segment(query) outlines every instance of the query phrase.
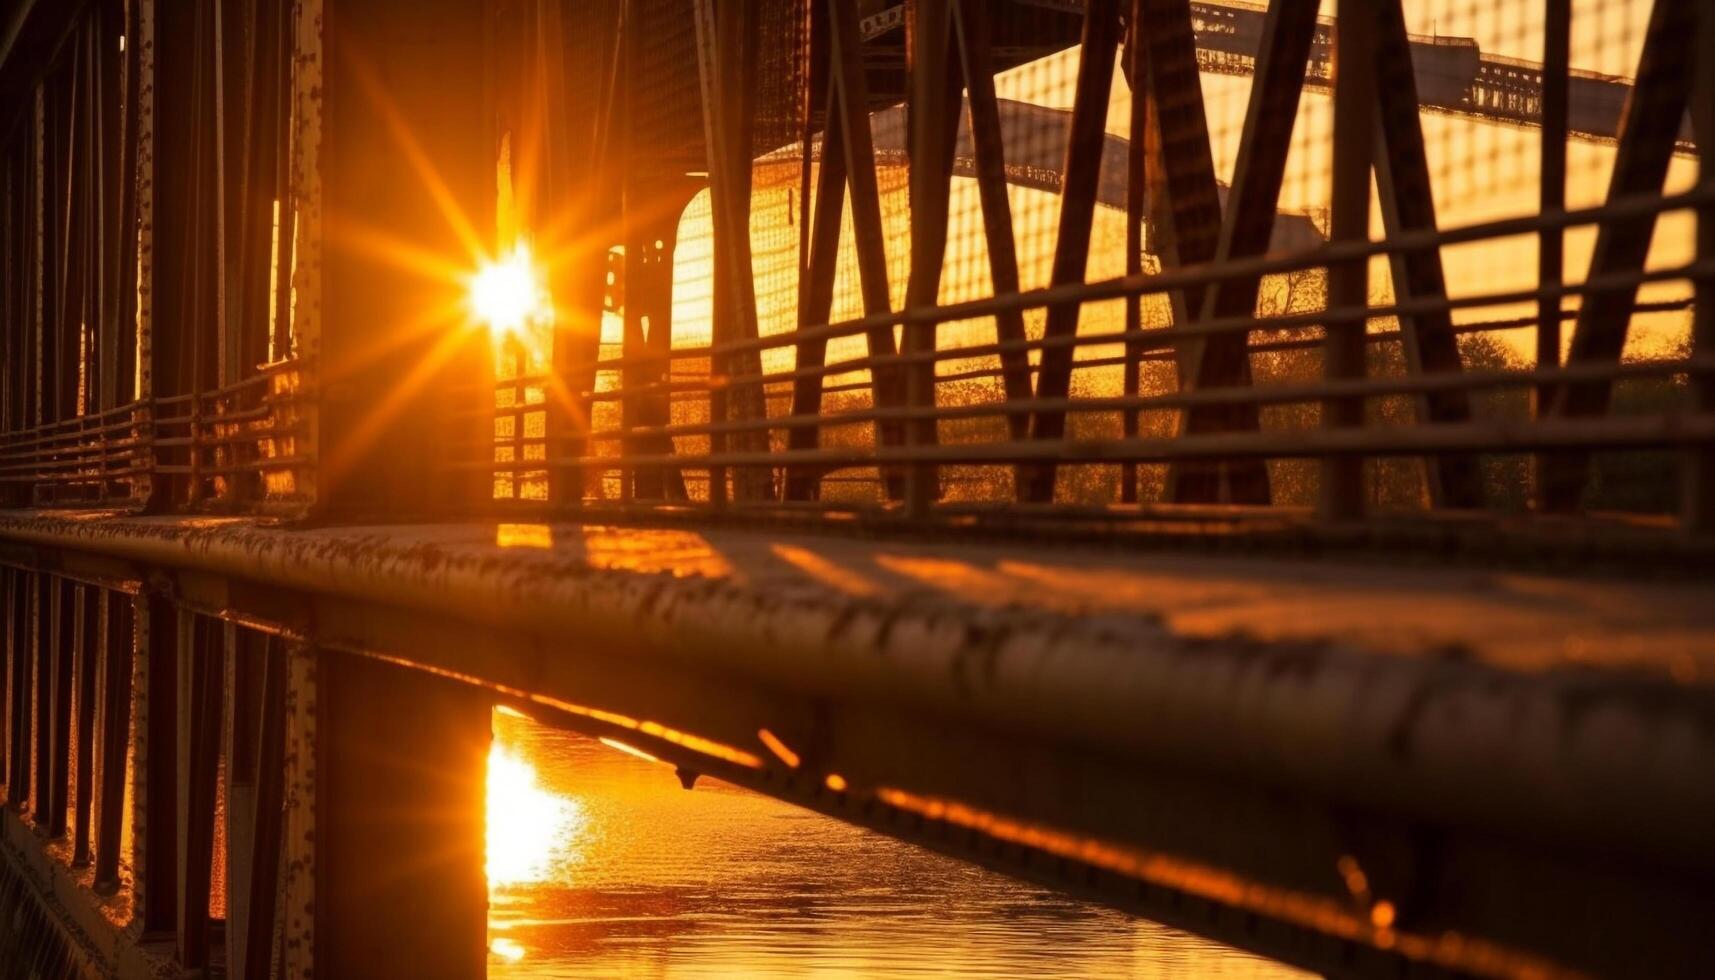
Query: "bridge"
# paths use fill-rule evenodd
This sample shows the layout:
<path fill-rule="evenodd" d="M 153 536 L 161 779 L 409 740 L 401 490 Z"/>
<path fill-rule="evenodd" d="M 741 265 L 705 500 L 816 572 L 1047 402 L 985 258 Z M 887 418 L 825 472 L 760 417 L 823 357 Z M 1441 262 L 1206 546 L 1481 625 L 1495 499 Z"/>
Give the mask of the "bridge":
<path fill-rule="evenodd" d="M 1573 9 L 1565 0 L 1496 0 L 1544 38 L 1529 84 L 1530 206 L 1459 223 L 1438 216 L 1513 172 L 1425 126 L 1424 51 L 1399 0 L 1273 3 L 773 0 L 12 0 L 0 21 L 0 766 L 0 977 L 475 977 L 486 970 L 483 777 L 495 705 L 638 748 L 672 765 L 687 789 L 708 776 L 1329 976 L 1705 976 L 1715 906 L 1715 231 L 1715 58 L 1715 17 L 1698 0 L 1608 0 L 1637 30 L 1623 109 L 1602 129 L 1572 57 Z M 1235 154 L 1217 166 L 1214 84 L 1247 78 Z M 1283 205 L 1294 165 L 1307 152 L 1322 197 L 1308 210 Z M 1329 91 L 1330 133 L 1307 124 L 1310 87 Z"/>

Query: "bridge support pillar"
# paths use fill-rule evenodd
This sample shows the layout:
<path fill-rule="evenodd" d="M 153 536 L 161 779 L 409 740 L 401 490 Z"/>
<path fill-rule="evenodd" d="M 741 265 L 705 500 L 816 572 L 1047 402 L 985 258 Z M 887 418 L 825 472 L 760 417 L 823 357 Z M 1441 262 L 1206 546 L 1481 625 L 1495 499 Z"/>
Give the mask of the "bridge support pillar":
<path fill-rule="evenodd" d="M 478 504 L 492 496 L 488 474 L 444 472 L 451 405 L 446 392 L 478 384 L 477 406 L 492 407 L 492 391 L 479 390 L 489 356 L 487 331 L 470 322 L 462 273 L 475 273 L 474 246 L 486 249 L 497 182 L 485 85 L 486 4 L 469 0 L 306 0 L 300 7 L 300 32 L 313 35 L 312 55 L 294 68 L 302 98 L 319 101 L 318 187 L 299 187 L 321 228 L 307 230 L 299 278 L 311 267 L 319 278 L 320 308 L 312 318 L 299 314 L 301 355 L 318 359 L 316 506 L 327 512 L 385 514 Z M 437 256 L 453 274 L 425 273 L 420 263 L 357 244 L 369 240 L 381 228 L 415 255 Z"/>
<path fill-rule="evenodd" d="M 487 889 L 484 868 L 484 787 L 490 735 L 490 704 L 478 691 L 428 674 L 346 654 L 330 654 L 300 645 L 290 651 L 288 664 L 286 882 L 284 917 L 287 975 L 351 977 L 481 978 L 486 970 Z"/>

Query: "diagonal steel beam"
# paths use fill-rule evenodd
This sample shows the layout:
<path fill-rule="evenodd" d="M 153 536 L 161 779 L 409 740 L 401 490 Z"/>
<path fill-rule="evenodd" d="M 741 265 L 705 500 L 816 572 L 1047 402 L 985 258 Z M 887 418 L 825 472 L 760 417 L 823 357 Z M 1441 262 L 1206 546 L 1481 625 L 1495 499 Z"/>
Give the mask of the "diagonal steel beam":
<path fill-rule="evenodd" d="M 822 325 L 830 319 L 845 195 L 849 189 L 860 292 L 865 315 L 887 314 L 892 308 L 874 145 L 855 0 L 829 0 L 812 13 L 812 78 L 820 76 L 816 68 L 826 59 L 827 107 L 820 166 L 809 232 L 809 251 L 800 287 L 798 316 L 800 328 Z M 880 408 L 905 405 L 904 378 L 896 365 L 871 369 L 871 401 Z M 792 414 L 819 414 L 825 378 L 818 376 L 801 378 L 794 384 Z M 820 473 L 800 467 L 788 473 L 785 495 L 788 500 L 812 500 L 819 494 Z M 891 357 L 897 353 L 892 329 L 878 325 L 865 332 L 870 357 Z M 826 340 L 817 338 L 796 344 L 798 368 L 819 367 L 825 362 Z M 874 436 L 879 445 L 895 446 L 904 443 L 904 428 L 898 421 L 877 421 Z M 788 436 L 789 448 L 815 448 L 821 434 L 815 429 L 794 429 Z M 883 475 L 888 498 L 898 500 L 905 495 L 903 476 L 888 470 Z"/>
<path fill-rule="evenodd" d="M 1227 207 L 1213 257 L 1216 263 L 1263 254 L 1268 249 L 1305 78 L 1305 70 L 1316 31 L 1317 3 L 1313 0 L 1283 0 L 1272 5 L 1267 13 Z M 1170 469 L 1168 496 L 1174 502 L 1221 500 L 1224 481 L 1226 499 L 1240 503 L 1266 504 L 1270 497 L 1266 468 L 1258 461 L 1232 462 L 1198 472 L 1183 464 Z M 1183 390 L 1222 386 L 1244 386 L 1251 383 L 1247 337 L 1235 335 L 1216 343 L 1189 343 L 1184 350 Z M 1254 314 L 1261 277 L 1243 276 L 1220 280 L 1206 291 L 1198 305 L 1201 320 L 1223 319 Z M 1260 420 L 1255 406 L 1232 406 L 1181 411 L 1179 433 L 1257 430 Z"/>
<path fill-rule="evenodd" d="M 1077 79 L 1063 175 L 1063 187 L 1051 282 L 1054 287 L 1080 282 L 1085 278 L 1110 92 L 1120 29 L 1119 0 L 1090 0 L 1086 8 Z M 1035 396 L 1040 401 L 1060 401 L 1069 391 L 1075 351 L 1069 346 L 1057 346 L 1043 350 Z M 1023 502 L 1052 502 L 1055 493 L 1056 469 L 1054 463 L 1039 463 L 1020 470 L 1016 495 Z M 1067 338 L 1076 335 L 1082 306 L 1073 301 L 1049 307 L 1043 334 L 1046 339 Z M 1065 408 L 1039 408 L 1031 416 L 1030 437 L 1039 440 L 1057 440 L 1065 436 Z"/>
<path fill-rule="evenodd" d="M 806 327 L 826 323 L 830 320 L 837 268 L 846 177 L 842 126 L 835 123 L 834 95 L 830 92 L 828 122 L 824 129 L 821 158 L 811 216 L 807 223 L 810 237 L 806 269 L 800 283 L 798 323 Z M 794 380 L 792 411 L 793 416 L 817 415 L 821 412 L 825 375 L 811 374 Z M 813 470 L 793 469 L 788 472 L 784 499 L 799 501 L 815 500 L 819 490 L 819 474 Z M 827 341 L 821 337 L 800 341 L 795 347 L 797 368 L 819 368 L 825 364 Z M 804 426 L 793 428 L 788 435 L 789 450 L 815 449 L 819 443 L 820 428 Z"/>
<path fill-rule="evenodd" d="M 1378 0 L 1373 8 L 1376 19 L 1376 52 L 1377 137 L 1374 149 L 1376 177 L 1385 234 L 1390 238 L 1415 232 L 1432 233 L 1436 227 L 1435 207 L 1421 125 L 1421 114 L 1408 34 L 1400 0 Z M 1442 309 L 1399 318 L 1406 368 L 1411 375 L 1459 373 L 1463 368 L 1449 311 Z M 1483 496 L 1477 460 L 1469 455 L 1439 456 L 1424 463 L 1431 507 L 1475 508 L 1482 506 Z M 1395 295 L 1399 302 L 1444 301 L 1447 292 L 1439 249 L 1390 252 Z M 1424 424 L 1458 424 L 1472 418 L 1467 392 L 1448 389 L 1421 395 L 1416 399 L 1418 420 Z"/>
<path fill-rule="evenodd" d="M 995 90 L 988 5 L 980 0 L 953 0 L 954 39 L 958 46 L 966 85 L 975 177 L 982 211 L 991 280 L 995 296 L 1020 291 L 1020 280 L 1012 216 L 1007 189 L 1004 146 L 998 102 Z M 1003 389 L 1009 402 L 1022 403 L 1032 396 L 1029 357 L 1023 350 L 1010 350 L 1000 355 Z M 1026 338 L 1022 311 L 1010 310 L 995 315 L 996 341 L 1003 343 L 1021 342 Z M 1020 440 L 1028 434 L 1029 417 L 1026 413 L 1012 413 L 1007 420 L 1011 436 Z"/>
<path fill-rule="evenodd" d="M 1660 194 L 1690 99 L 1697 6 L 1694 0 L 1656 0 L 1645 36 L 1635 84 L 1625 110 L 1608 193 L 1611 202 L 1639 194 Z M 1636 298 L 1637 285 L 1588 292 L 1578 313 L 1567 361 L 1569 365 L 1618 362 L 1623 351 Z M 1645 265 L 1657 219 L 1655 212 L 1600 223 L 1587 277 L 1604 279 L 1639 272 Z M 1588 452 L 1565 452 L 1543 461 L 1542 506 L 1550 511 L 1570 511 L 1580 505 L 1588 477 Z M 1550 414 L 1563 418 L 1597 416 L 1607 413 L 1612 389 L 1608 379 L 1566 383 L 1555 393 Z"/>

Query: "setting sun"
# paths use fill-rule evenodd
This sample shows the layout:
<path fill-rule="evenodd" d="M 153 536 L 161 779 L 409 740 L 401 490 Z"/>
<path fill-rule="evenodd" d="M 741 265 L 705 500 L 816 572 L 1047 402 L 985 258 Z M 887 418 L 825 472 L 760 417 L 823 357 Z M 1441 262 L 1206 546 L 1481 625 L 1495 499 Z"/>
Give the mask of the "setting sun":
<path fill-rule="evenodd" d="M 491 887 L 544 880 L 575 855 L 574 844 L 586 821 L 579 803 L 541 788 L 535 767 L 497 742 L 490 749 L 487 778 L 487 876 Z"/>
<path fill-rule="evenodd" d="M 520 243 L 510 253 L 483 265 L 472 278 L 470 284 L 470 305 L 475 318 L 488 325 L 496 337 L 519 334 L 530 323 L 548 318 L 549 305 L 527 245 Z"/>

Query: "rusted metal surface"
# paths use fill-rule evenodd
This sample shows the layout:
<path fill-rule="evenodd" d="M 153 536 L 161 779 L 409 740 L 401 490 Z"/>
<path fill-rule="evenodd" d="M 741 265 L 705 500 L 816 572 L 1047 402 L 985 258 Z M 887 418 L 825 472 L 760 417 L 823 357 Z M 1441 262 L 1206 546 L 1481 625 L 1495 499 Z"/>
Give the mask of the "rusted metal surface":
<path fill-rule="evenodd" d="M 223 710 L 220 663 L 222 624 L 180 609 L 175 654 L 177 658 L 178 704 L 175 746 L 177 764 L 175 820 L 177 837 L 177 900 L 175 937 L 179 964 L 192 969 L 206 969 L 210 960 L 210 902 L 215 836 L 216 798 L 219 772 Z"/>
<path fill-rule="evenodd" d="M 928 807 L 1005 863 L 1007 835 L 1028 832 L 1033 848 L 1078 844 L 1090 881 L 1133 880 L 1209 898 L 1207 879 L 1129 863 L 1133 848 L 1222 871 L 1273 897 L 1245 908 L 1309 933 L 1341 935 L 1353 948 L 1376 949 L 1370 927 L 1343 926 L 1338 877 L 1324 870 L 1340 853 L 1356 853 L 1400 902 L 1398 933 L 1423 940 L 1410 957 L 1486 973 L 1432 940 L 1442 927 L 1498 944 L 1507 957 L 1535 949 L 1561 965 L 1590 962 L 1588 944 L 1552 941 L 1533 918 L 1489 922 L 1500 910 L 1435 896 L 1440 874 L 1479 874 L 1502 881 L 1536 860 L 1560 898 L 1532 893 L 1555 916 L 1611 903 L 1647 908 L 1663 928 L 1680 921 L 1659 904 L 1684 898 L 1649 868 L 1677 868 L 1669 880 L 1715 875 L 1703 816 L 1715 805 L 1708 586 L 1357 565 L 902 542 L 752 532 L 624 529 L 576 524 L 290 530 L 208 518 L 193 530 L 159 518 L 75 519 L 44 513 L 0 520 L 0 537 L 63 555 L 108 555 L 173 581 L 181 604 L 350 653 L 451 677 L 566 714 L 585 725 L 630 724 L 628 739 L 662 740 L 705 771 L 747 770 L 769 756 L 754 740 L 760 726 L 809 749 L 802 776 L 750 776 L 786 798 L 833 805 L 811 789 L 822 771 L 889 805 Z M 310 840 L 289 829 L 283 916 L 304 913 L 311 857 L 291 840 Z M 1547 855 L 1590 852 L 1630 870 L 1600 888 L 1569 888 L 1580 859 Z M 1412 864 L 1427 859 L 1403 829 L 1430 826 L 1441 844 L 1439 871 Z M 1314 967 L 1320 960 L 1260 938 L 1215 933 Z M 308 818 L 300 777 L 288 776 L 286 825 Z M 1289 861 L 1256 852 L 1256 841 L 1296 835 Z M 1287 795 L 1303 810 L 1264 806 L 1251 793 Z M 1364 813 L 1367 831 L 1339 830 L 1341 813 Z M 1221 813 L 1269 813 L 1269 822 L 1234 824 Z M 1636 915 L 1615 911 L 1615 929 L 1645 929 Z M 886 827 L 885 807 L 859 819 Z M 972 769 L 971 758 L 1016 760 Z"/>
<path fill-rule="evenodd" d="M 99 788 L 95 801 L 95 859 L 92 888 L 99 893 L 112 894 L 119 890 L 126 787 L 126 763 L 131 741 L 133 654 L 135 643 L 135 621 L 132 597 L 101 589 L 103 617 L 98 666 L 100 674 L 97 711 L 100 736 L 97 779 Z"/>
<path fill-rule="evenodd" d="M 896 549 L 889 545 L 810 538 L 792 541 L 838 568 L 856 566 L 849 595 L 805 570 L 768 556 L 787 546 L 766 536 L 544 526 L 544 533 L 565 543 L 544 549 L 497 544 L 494 526 L 286 531 L 235 520 L 189 529 L 146 519 L 68 521 L 45 514 L 0 520 L 0 533 L 11 539 L 108 553 L 154 566 L 201 568 L 268 586 L 420 609 L 454 610 L 477 621 L 563 635 L 624 637 L 679 651 L 679 656 L 797 684 L 853 690 L 921 682 L 929 698 L 975 652 L 958 645 L 906 654 L 918 644 L 933 648 L 955 612 L 986 623 L 982 640 L 1019 662 L 996 664 L 992 696 L 959 707 L 997 721 L 1041 725 L 1044 713 L 1066 716 L 1062 737 L 1138 749 L 1150 742 L 1125 699 L 1146 695 L 1148 684 L 1079 691 L 1080 679 L 1102 675 L 1113 656 L 1147 674 L 1152 653 L 1210 636 L 1259 637 L 1318 646 L 1331 665 L 1368 652 L 1417 656 L 1362 658 L 1380 670 L 1433 671 L 1435 654 L 1455 648 L 1487 670 L 1538 671 L 1556 667 L 1570 650 L 1589 668 L 1640 670 L 1665 678 L 1715 676 L 1701 632 L 1710 625 L 1701 587 L 1544 581 L 1570 607 L 1591 603 L 1585 613 L 1530 608 L 1530 585 L 1511 597 L 1484 597 L 1485 582 L 1454 573 L 1402 573 L 1399 591 L 1363 589 L 1332 568 L 1301 588 L 1284 587 L 1303 568 L 1216 564 L 1239 579 L 1236 595 L 1280 587 L 1293 598 L 1229 607 L 1220 616 L 1174 612 L 1187 587 L 1166 585 L 1157 596 L 1142 585 L 1167 567 L 1148 559 L 1114 559 L 1099 566 L 1121 584 L 1133 568 L 1140 584 L 1090 592 L 1102 575 L 1072 572 L 1085 558 L 1023 560 L 998 547 Z M 1032 675 L 1027 663 L 1058 656 L 1072 658 L 1048 689 L 1009 691 L 1008 679 Z M 1197 747 L 1198 753 L 1243 756 L 1232 735 Z M 1406 609 L 1414 580 L 1435 598 L 1415 614 Z M 1195 635 L 1177 636 L 1158 617 L 1199 623 Z M 1118 620 L 1066 614 L 1097 609 L 1132 615 Z M 1690 814 L 1684 808 L 1666 808 L 1656 817 L 1670 825 Z M 1506 783 L 1504 754 L 1487 777 Z M 1372 615 L 1381 604 L 1410 618 Z M 1660 839 L 1691 840 L 1663 825 Z M 983 602 L 980 590 L 964 590 L 977 580 L 991 589 Z M 898 656 L 874 656 L 873 641 Z M 998 565 L 1012 570 L 969 578 Z M 761 647 L 751 631 L 775 637 Z M 1306 752 L 1305 767 L 1325 766 Z"/>
<path fill-rule="evenodd" d="M 315 974 L 316 902 L 315 879 L 318 870 L 315 847 L 317 824 L 318 736 L 317 657 L 314 649 L 301 641 L 285 643 L 284 731 L 284 820 L 279 918 L 281 975 L 296 980 L 313 980 Z"/>
<path fill-rule="evenodd" d="M 133 607 L 137 630 L 132 687 L 135 734 L 133 738 L 133 854 L 136 927 L 141 935 L 156 938 L 173 936 L 177 921 L 178 882 L 177 835 L 177 689 L 176 676 L 178 613 L 171 601 L 156 591 L 138 596 Z"/>

